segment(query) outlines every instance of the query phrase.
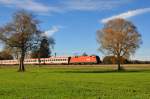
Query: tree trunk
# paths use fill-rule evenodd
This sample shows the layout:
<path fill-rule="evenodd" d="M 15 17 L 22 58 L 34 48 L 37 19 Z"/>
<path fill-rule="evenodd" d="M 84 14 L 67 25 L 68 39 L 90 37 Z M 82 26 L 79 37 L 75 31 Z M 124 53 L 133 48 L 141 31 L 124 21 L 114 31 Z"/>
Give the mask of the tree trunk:
<path fill-rule="evenodd" d="M 118 55 L 117 58 L 118 70 L 119 72 L 121 69 L 121 64 L 120 59 L 120 55 Z"/>
<path fill-rule="evenodd" d="M 41 58 L 40 51 L 38 51 L 38 62 L 40 68 L 41 62 Z"/>
<path fill-rule="evenodd" d="M 24 72 L 25 71 L 24 62 L 25 52 L 22 48 L 20 60 L 19 69 L 18 71 L 20 72 Z"/>

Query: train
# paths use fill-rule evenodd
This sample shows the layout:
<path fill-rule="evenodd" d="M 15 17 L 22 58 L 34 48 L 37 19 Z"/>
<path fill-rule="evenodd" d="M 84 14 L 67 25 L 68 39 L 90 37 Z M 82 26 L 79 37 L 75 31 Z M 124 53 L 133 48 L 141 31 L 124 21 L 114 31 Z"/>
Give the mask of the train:
<path fill-rule="evenodd" d="M 36 64 L 34 65 L 41 64 L 45 65 L 48 64 L 46 65 L 54 64 L 52 65 L 57 64 L 62 64 L 66 65 L 69 64 L 67 65 L 72 64 L 99 64 L 101 61 L 99 56 L 74 56 L 70 57 L 60 56 L 54 57 L 54 56 L 52 57 L 46 58 L 42 58 L 38 59 L 40 58 L 26 59 L 24 60 L 24 64 Z M 0 65 L 15 65 L 19 64 L 19 60 L 15 59 L 17 60 L 0 60 Z"/>

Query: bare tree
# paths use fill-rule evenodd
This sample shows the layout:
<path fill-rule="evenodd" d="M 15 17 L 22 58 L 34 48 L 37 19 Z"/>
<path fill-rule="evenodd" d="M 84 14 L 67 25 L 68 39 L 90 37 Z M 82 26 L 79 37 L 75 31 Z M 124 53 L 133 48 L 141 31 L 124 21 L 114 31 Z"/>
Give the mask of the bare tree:
<path fill-rule="evenodd" d="M 0 39 L 7 45 L 13 48 L 17 48 L 18 52 L 19 50 L 20 56 L 19 54 L 20 58 L 19 71 L 25 71 L 24 62 L 25 55 L 27 51 L 31 50 L 31 48 L 37 44 L 38 44 L 38 38 L 39 38 L 41 33 L 43 33 L 38 30 L 38 25 L 39 21 L 35 19 L 35 17 L 31 14 L 23 10 L 16 12 L 13 17 L 13 20 L 9 23 L 5 25 L 6 26 L 0 28 L 0 35 L 1 35 Z"/>
<path fill-rule="evenodd" d="M 97 40 L 100 45 L 100 46 L 99 50 L 107 54 L 112 54 L 117 57 L 118 65 L 118 70 L 121 70 L 121 65 L 120 67 L 121 61 L 120 63 L 121 59 L 119 58 L 124 57 L 128 57 L 132 54 L 134 54 L 137 48 L 139 48 L 140 45 L 142 40 L 141 41 L 141 36 L 138 32 L 136 27 L 130 22 L 123 19 L 113 19 L 115 20 L 111 20 L 105 24 L 103 29 L 102 30 L 98 30 L 97 35 Z"/>

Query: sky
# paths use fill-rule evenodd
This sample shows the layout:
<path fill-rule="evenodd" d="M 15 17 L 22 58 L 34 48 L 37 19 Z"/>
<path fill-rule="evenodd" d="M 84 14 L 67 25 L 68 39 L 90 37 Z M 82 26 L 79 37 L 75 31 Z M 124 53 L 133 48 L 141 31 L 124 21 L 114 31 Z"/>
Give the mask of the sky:
<path fill-rule="evenodd" d="M 117 18 L 123 18 L 132 22 L 137 28 L 139 32 L 142 36 L 142 41 L 143 43 L 133 56 L 132 54 L 131 58 L 135 59 L 150 60 L 150 38 L 149 40 L 150 34 L 150 0 L 0 0 L 0 26 L 4 25 L 11 20 L 13 13 L 19 10 L 23 9 L 28 11 L 34 14 L 39 21 L 41 22 L 39 28 L 47 35 L 54 38 L 56 43 L 54 48 L 53 50 L 53 54 L 56 52 L 58 56 L 60 56 L 81 55 L 84 51 L 85 52 L 89 55 L 95 54 L 101 56 L 99 57 L 104 57 L 105 55 L 99 51 L 98 50 L 99 46 L 96 40 L 96 34 L 97 30 L 99 30 L 103 28 L 104 24 L 108 22 L 109 20 Z"/>

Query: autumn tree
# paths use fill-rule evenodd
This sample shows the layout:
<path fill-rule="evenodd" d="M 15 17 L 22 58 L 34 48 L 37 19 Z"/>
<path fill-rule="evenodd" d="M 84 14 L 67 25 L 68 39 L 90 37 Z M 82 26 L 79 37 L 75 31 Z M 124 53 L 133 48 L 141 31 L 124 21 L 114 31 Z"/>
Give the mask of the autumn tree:
<path fill-rule="evenodd" d="M 116 58 L 117 56 L 118 70 L 121 70 L 121 57 L 129 57 L 132 53 L 133 55 L 138 47 L 139 49 L 139 47 L 141 43 L 141 36 L 137 30 L 137 28 L 130 22 L 126 20 L 122 19 L 114 19 L 109 21 L 105 24 L 103 29 L 102 30 L 98 30 L 97 35 L 97 40 L 100 45 L 100 46 L 99 50 L 107 54 L 114 55 Z"/>
<path fill-rule="evenodd" d="M 5 49 L 1 51 L 0 54 L 0 60 L 9 60 L 13 59 L 13 56 L 9 50 Z"/>
<path fill-rule="evenodd" d="M 106 64 L 116 64 L 117 62 L 117 58 L 114 56 L 105 56 L 103 59 L 103 63 Z M 122 64 L 126 64 L 130 62 L 125 58 L 123 57 L 120 57 L 120 63 Z"/>
<path fill-rule="evenodd" d="M 15 13 L 14 14 L 12 18 L 12 21 L 8 23 L 4 26 L 0 28 L 0 36 L 1 34 L 0 38 L 4 43 L 10 47 L 15 48 L 19 51 L 19 56 L 20 62 L 19 67 L 19 71 L 25 71 L 24 62 L 25 55 L 27 52 L 27 51 L 31 50 L 34 45 L 35 47 L 37 43 L 38 45 L 38 40 L 40 36 L 41 33 L 43 33 L 39 31 L 38 26 L 39 21 L 36 19 L 35 18 L 32 14 L 27 12 L 23 10 L 19 11 Z"/>
<path fill-rule="evenodd" d="M 11 47 L 7 45 L 4 45 L 2 52 L 3 51 L 9 52 L 9 55 L 10 53 L 13 57 L 13 59 L 19 59 L 20 51 L 19 52 L 18 48 L 14 47 Z"/>

